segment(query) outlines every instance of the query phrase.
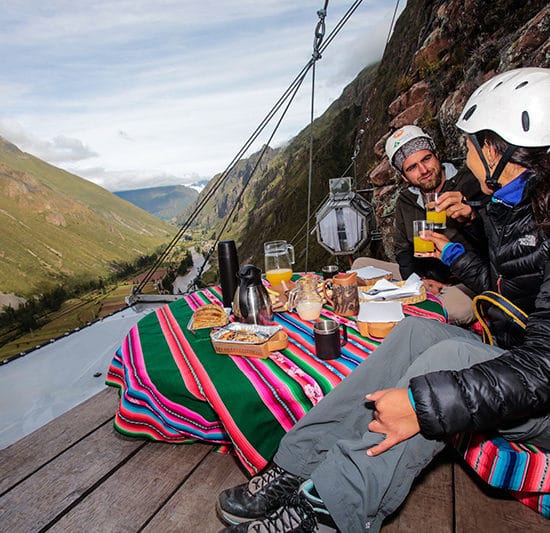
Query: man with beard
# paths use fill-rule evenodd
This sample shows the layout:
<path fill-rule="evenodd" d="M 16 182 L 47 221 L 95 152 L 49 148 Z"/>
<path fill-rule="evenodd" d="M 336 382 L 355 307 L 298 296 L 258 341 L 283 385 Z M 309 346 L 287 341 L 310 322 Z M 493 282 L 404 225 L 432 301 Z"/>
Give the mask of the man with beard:
<path fill-rule="evenodd" d="M 484 240 L 481 236 L 479 227 L 472 218 L 471 210 L 464 202 L 468 200 L 479 201 L 485 198 L 474 175 L 466 168 L 459 171 L 450 163 L 441 163 L 437 155 L 434 140 L 420 128 L 413 125 L 406 125 L 393 132 L 386 142 L 386 153 L 393 167 L 399 171 L 408 186 L 400 192 L 395 209 L 394 250 L 401 276 L 405 279 L 414 272 L 423 278 L 427 289 L 438 296 L 447 310 L 450 322 L 459 325 L 466 325 L 474 320 L 471 298 L 473 294 L 463 285 L 454 285 L 449 268 L 436 258 L 418 258 L 413 255 L 413 221 L 426 219 L 424 196 L 427 192 L 439 192 L 438 210 L 446 210 L 447 216 L 446 229 L 441 230 L 452 242 L 460 242 L 468 250 L 481 251 L 484 247 Z"/>

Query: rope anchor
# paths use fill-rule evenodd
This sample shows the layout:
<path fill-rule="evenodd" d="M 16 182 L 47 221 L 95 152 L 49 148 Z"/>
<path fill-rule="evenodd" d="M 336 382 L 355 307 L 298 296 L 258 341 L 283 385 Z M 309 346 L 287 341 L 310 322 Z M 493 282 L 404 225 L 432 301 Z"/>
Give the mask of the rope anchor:
<path fill-rule="evenodd" d="M 325 24 L 325 20 L 327 11 L 328 0 L 326 0 L 324 8 L 317 11 L 317 15 L 319 16 L 319 21 L 315 29 L 315 36 L 313 46 L 313 52 L 312 56 L 315 61 L 321 58 L 322 56 L 319 50 L 323 40 L 325 33 L 326 28 Z"/>

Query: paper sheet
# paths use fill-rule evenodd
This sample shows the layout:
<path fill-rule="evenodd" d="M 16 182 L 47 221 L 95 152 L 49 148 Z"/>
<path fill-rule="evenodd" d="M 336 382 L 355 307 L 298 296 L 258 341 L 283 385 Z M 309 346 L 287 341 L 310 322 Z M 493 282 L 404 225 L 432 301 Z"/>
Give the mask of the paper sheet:
<path fill-rule="evenodd" d="M 367 280 L 386 276 L 391 274 L 391 272 L 386 270 L 371 266 L 367 266 L 359 269 L 350 270 L 347 272 L 356 272 L 358 277 L 363 278 L 361 279 Z"/>
<path fill-rule="evenodd" d="M 358 315 L 357 320 L 361 322 L 377 323 L 384 322 L 398 322 L 404 318 L 401 302 L 360 302 L 359 314 Z"/>

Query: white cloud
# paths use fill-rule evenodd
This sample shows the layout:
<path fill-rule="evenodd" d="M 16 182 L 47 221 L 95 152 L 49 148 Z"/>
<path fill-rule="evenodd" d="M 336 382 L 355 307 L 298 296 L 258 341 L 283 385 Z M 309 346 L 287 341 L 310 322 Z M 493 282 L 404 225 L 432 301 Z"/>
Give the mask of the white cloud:
<path fill-rule="evenodd" d="M 23 150 L 38 156 L 47 161 L 54 163 L 62 163 L 80 161 L 99 155 L 77 138 L 71 138 L 61 134 L 57 136 L 50 141 L 44 140 L 33 135 L 24 130 L 19 124 L 10 121 L 0 120 L 0 135 L 9 140 Z"/>
<path fill-rule="evenodd" d="M 158 0 L 91 0 L 85 2 L 9 0 L 0 4 L 0 19 L 4 21 L 0 42 L 3 52 L 3 75 L 0 81 L 0 133 L 21 148 L 113 190 L 158 184 L 165 181 L 186 182 L 192 176 L 209 176 L 222 171 L 311 56 L 314 31 L 318 18 L 315 12 L 325 4 L 319 0 L 225 0 Z M 361 68 L 381 57 L 394 5 L 382 0 L 364 2 L 322 55 L 316 69 L 316 110 L 319 115 L 341 92 Z M 308 124 L 310 89 L 308 78 L 273 142 L 284 142 Z M 325 25 L 327 37 L 350 4 L 349 0 L 330 1 Z M 267 138 L 267 132 L 252 148 L 257 150 Z"/>

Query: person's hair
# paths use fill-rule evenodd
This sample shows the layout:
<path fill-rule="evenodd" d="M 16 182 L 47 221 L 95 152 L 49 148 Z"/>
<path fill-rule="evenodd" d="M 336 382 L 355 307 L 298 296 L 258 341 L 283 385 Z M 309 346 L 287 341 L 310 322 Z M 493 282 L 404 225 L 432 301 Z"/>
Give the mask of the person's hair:
<path fill-rule="evenodd" d="M 535 219 L 537 223 L 546 234 L 550 236 L 550 153 L 548 153 L 548 147 L 517 147 L 514 151 L 509 161 L 518 164 L 530 171 L 532 175 L 529 179 L 527 186 L 527 191 L 531 199 L 532 207 Z M 475 134 L 481 147 L 485 141 L 492 145 L 499 154 L 503 154 L 510 145 L 498 135 L 492 131 L 486 130 Z"/>

